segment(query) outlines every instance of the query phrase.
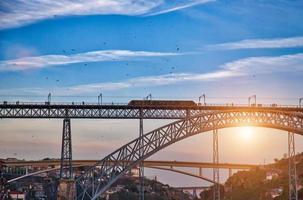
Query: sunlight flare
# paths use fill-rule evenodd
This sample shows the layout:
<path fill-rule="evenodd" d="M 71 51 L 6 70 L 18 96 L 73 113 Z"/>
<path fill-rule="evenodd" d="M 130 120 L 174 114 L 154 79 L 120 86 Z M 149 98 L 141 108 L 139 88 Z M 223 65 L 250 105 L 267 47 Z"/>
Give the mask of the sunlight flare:
<path fill-rule="evenodd" d="M 240 129 L 240 133 L 243 139 L 249 140 L 252 139 L 253 133 L 253 131 L 251 127 L 241 127 Z"/>

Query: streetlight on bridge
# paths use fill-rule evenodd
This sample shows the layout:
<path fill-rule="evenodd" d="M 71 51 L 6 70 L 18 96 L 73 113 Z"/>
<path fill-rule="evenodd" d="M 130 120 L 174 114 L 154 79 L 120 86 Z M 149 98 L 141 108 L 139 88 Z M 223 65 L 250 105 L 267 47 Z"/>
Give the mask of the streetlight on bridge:
<path fill-rule="evenodd" d="M 47 101 L 50 105 L 51 99 L 51 93 L 48 94 L 48 99 Z"/>
<path fill-rule="evenodd" d="M 152 100 L 152 94 L 150 92 L 150 94 L 146 96 L 143 100 Z"/>
<path fill-rule="evenodd" d="M 101 104 L 102 106 L 102 98 L 103 96 L 101 92 L 98 96 L 98 105 L 100 105 Z"/>
<path fill-rule="evenodd" d="M 205 94 L 201 94 L 203 95 L 199 96 L 199 103 L 201 106 L 201 99 L 203 99 L 203 105 L 206 106 L 206 95 Z"/>
<path fill-rule="evenodd" d="M 256 106 L 256 95 L 253 95 L 249 97 L 248 100 L 248 105 L 251 106 Z M 253 99 L 253 104 L 251 103 L 252 101 Z"/>

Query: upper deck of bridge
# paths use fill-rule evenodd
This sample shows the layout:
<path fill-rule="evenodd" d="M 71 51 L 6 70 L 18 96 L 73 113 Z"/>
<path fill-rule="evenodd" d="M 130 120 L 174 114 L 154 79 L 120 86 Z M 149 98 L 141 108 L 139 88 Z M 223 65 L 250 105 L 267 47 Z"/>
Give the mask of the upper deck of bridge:
<path fill-rule="evenodd" d="M 130 110 L 137 109 L 167 110 L 165 109 L 172 110 L 271 110 L 290 111 L 294 111 L 303 112 L 303 106 L 295 105 L 266 104 L 252 104 L 250 105 L 246 104 L 242 104 L 226 103 L 218 104 L 206 103 L 208 104 L 195 103 L 195 105 L 176 105 L 168 103 L 164 105 L 165 104 L 158 105 L 154 104 L 150 105 L 129 105 L 129 103 L 105 103 L 99 104 L 101 103 L 81 102 L 18 102 L 20 101 L 12 102 L 2 101 L 0 104 L 0 108 L 17 108 L 40 109 L 132 109 Z"/>
<path fill-rule="evenodd" d="M 193 101 L 172 101 L 168 100 L 164 101 L 160 100 L 135 100 L 128 103 L 112 103 L 106 104 L 102 103 L 72 102 L 69 103 L 65 102 L 7 102 L 6 101 L 0 102 L 0 118 L 64 118 L 93 119 L 140 119 L 138 118 L 147 119 L 182 119 L 191 116 L 196 116 L 204 112 L 217 111 L 224 111 L 249 112 L 253 111 L 262 112 L 279 112 L 303 115 L 303 107 L 292 105 L 264 104 L 253 104 L 249 105 L 228 103 L 230 104 L 204 104 L 196 103 Z"/>

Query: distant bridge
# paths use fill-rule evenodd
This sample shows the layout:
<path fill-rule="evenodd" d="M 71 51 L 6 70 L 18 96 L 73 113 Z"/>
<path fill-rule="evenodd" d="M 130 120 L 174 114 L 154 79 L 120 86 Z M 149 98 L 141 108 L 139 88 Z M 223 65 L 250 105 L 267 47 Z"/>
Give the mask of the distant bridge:
<path fill-rule="evenodd" d="M 259 166 L 260 165 L 246 164 L 222 163 L 215 164 L 210 162 L 198 162 L 176 161 L 161 161 L 149 160 L 145 160 L 144 162 L 143 160 L 144 167 L 167 167 L 171 168 L 176 167 L 197 168 L 203 168 L 201 169 L 212 168 L 217 167 L 223 169 L 251 169 Z M 28 161 L 24 161 L 20 160 L 22 161 L 4 161 L 3 164 L 7 167 L 46 167 L 44 168 L 51 167 L 56 167 L 60 166 L 60 160 L 50 160 Z M 73 160 L 72 162 L 73 166 L 91 166 L 96 164 L 99 160 Z"/>
<path fill-rule="evenodd" d="M 165 161 L 143 161 L 143 166 L 147 168 L 162 170 L 170 171 L 181 174 L 201 179 L 209 182 L 214 183 L 214 181 L 204 176 L 203 177 L 202 169 L 212 169 L 216 167 L 223 169 L 227 169 L 231 172 L 232 169 L 241 170 L 248 170 L 259 166 L 260 165 L 244 164 L 218 163 L 218 164 L 203 162 Z M 3 164 L 6 168 L 16 168 L 20 167 L 25 168 L 30 168 L 35 172 L 28 173 L 14 179 L 8 180 L 8 183 L 14 182 L 22 179 L 44 173 L 60 170 L 60 160 L 42 160 L 38 161 L 4 161 Z M 95 165 L 99 161 L 95 160 L 73 160 L 73 168 L 83 167 L 87 167 Z M 198 169 L 198 173 L 189 172 L 182 169 L 177 168 L 185 168 Z M 39 168 L 39 170 L 35 171 L 35 168 Z M 113 165 L 114 163 L 109 164 Z"/>
<path fill-rule="evenodd" d="M 183 187 L 174 187 L 175 189 L 188 190 L 194 190 L 194 189 L 198 190 L 202 190 L 209 189 L 209 187 L 205 186 L 185 186 Z"/>
<path fill-rule="evenodd" d="M 199 195 L 198 194 L 203 191 L 211 189 L 209 188 L 211 187 L 203 186 L 186 186 L 184 187 L 174 187 L 174 189 L 181 190 L 183 192 L 187 191 L 186 192 L 192 191 L 191 192 L 192 196 L 195 198 L 199 198 Z"/>

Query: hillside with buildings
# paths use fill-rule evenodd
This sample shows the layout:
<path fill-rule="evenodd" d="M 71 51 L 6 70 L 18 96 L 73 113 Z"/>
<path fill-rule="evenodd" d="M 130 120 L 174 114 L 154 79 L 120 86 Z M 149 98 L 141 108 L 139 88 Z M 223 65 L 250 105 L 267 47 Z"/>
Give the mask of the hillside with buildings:
<path fill-rule="evenodd" d="M 222 188 L 221 193 L 225 200 L 267 200 L 283 200 L 288 199 L 289 186 L 288 183 L 288 159 L 284 158 L 279 160 L 275 158 L 275 163 L 252 169 L 248 171 L 239 171 L 232 176 L 227 180 Z M 303 153 L 296 155 L 297 182 L 298 194 L 299 199 L 303 200 Z M 212 199 L 212 193 L 211 189 L 200 193 L 201 199 L 210 200 Z"/>
<path fill-rule="evenodd" d="M 144 186 L 145 194 L 145 199 L 148 200 L 188 200 L 193 199 L 192 195 L 188 193 L 185 193 L 177 189 L 173 188 L 168 185 L 163 184 L 154 179 L 155 180 L 148 179 L 144 180 L 145 184 L 145 188 Z M 104 196 L 103 200 L 137 200 L 139 197 L 139 184 L 138 179 L 129 177 L 125 177 L 119 180 L 118 180 L 116 184 L 108 190 Z"/>

